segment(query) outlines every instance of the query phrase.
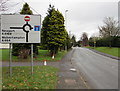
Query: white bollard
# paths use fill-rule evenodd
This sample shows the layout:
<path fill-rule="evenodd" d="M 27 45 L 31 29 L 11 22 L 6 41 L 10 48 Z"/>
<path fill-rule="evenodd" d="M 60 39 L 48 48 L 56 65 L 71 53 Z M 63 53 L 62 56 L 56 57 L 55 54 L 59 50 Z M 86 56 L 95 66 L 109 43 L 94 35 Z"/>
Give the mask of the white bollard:
<path fill-rule="evenodd" d="M 44 66 L 48 65 L 47 64 L 46 60 L 44 60 Z"/>
<path fill-rule="evenodd" d="M 52 59 L 54 59 L 54 55 L 53 54 Z"/>

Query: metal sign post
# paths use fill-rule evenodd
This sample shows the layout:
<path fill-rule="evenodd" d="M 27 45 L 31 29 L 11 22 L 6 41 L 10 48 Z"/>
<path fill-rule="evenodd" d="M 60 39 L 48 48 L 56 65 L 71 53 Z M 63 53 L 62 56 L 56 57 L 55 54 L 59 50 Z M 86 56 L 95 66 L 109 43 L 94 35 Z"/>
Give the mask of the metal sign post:
<path fill-rule="evenodd" d="M 9 65 L 10 71 L 9 69 L 10 75 L 11 78 L 12 76 L 12 43 L 10 43 L 10 60 Z"/>
<path fill-rule="evenodd" d="M 31 44 L 31 72 L 33 75 L 33 44 Z"/>

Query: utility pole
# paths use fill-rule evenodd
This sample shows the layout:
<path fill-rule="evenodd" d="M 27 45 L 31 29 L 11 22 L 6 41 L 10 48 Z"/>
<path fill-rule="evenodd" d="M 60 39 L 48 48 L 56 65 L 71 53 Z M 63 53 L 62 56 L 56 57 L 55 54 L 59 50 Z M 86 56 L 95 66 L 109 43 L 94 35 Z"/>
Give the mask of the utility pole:
<path fill-rule="evenodd" d="M 71 31 L 69 31 L 69 36 L 71 39 Z"/>

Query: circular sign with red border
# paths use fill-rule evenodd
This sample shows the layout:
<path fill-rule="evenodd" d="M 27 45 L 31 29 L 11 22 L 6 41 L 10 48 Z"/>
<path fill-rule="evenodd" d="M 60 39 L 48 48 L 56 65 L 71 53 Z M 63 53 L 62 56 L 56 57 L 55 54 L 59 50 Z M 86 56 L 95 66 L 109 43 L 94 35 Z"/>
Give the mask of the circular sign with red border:
<path fill-rule="evenodd" d="M 30 17 L 29 16 L 25 16 L 24 19 L 26 21 L 30 21 Z"/>

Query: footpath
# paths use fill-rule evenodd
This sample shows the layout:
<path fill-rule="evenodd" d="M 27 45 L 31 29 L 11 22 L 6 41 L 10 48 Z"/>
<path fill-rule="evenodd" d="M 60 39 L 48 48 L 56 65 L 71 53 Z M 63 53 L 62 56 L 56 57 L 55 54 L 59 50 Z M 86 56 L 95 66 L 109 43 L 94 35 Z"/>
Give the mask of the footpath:
<path fill-rule="evenodd" d="M 12 62 L 12 66 L 31 66 L 31 62 Z M 50 66 L 56 67 L 59 68 L 59 63 L 61 62 L 47 62 L 47 65 Z M 33 62 L 34 67 L 35 66 L 39 66 L 40 64 L 40 66 L 44 65 L 44 62 Z M 8 67 L 9 66 L 9 62 L 2 62 L 2 67 Z"/>
<path fill-rule="evenodd" d="M 60 71 L 58 75 L 59 75 L 59 77 L 57 89 L 88 89 L 84 83 L 83 79 L 81 79 L 82 77 L 81 76 L 77 71 L 77 69 L 75 69 L 74 65 L 71 59 L 72 57 L 72 53 L 75 51 L 71 51 L 69 52 L 68 53 L 68 54 L 64 56 L 64 57 L 61 61 L 59 65 L 60 69 Z"/>

